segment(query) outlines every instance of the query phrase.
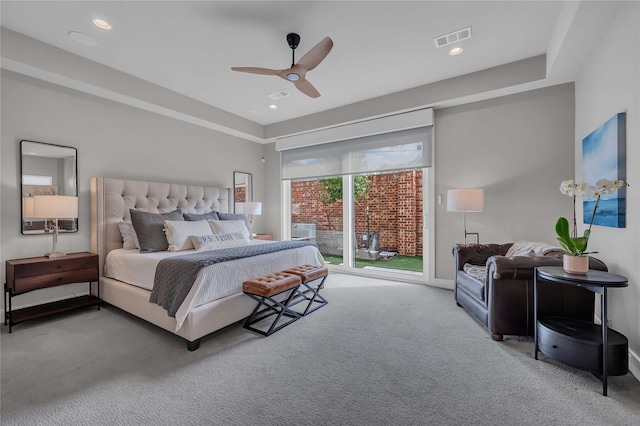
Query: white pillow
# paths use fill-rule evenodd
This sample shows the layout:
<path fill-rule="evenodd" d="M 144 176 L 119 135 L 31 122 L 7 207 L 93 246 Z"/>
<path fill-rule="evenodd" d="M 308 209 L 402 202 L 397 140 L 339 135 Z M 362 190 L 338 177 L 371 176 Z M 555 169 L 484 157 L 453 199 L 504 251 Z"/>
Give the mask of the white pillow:
<path fill-rule="evenodd" d="M 123 239 L 123 249 L 139 249 L 139 244 L 135 230 L 131 222 L 126 222 L 122 221 L 118 223 L 119 229 Z"/>
<path fill-rule="evenodd" d="M 213 249 L 235 247 L 248 245 L 247 240 L 241 232 L 235 232 L 231 233 L 225 233 L 200 236 L 191 236 L 190 238 L 197 251 L 204 250 L 209 250 Z"/>
<path fill-rule="evenodd" d="M 245 239 L 249 240 L 251 235 L 249 229 L 247 229 L 245 222 L 242 220 L 208 220 L 210 227 L 214 234 L 225 234 L 237 232 L 241 232 Z"/>
<path fill-rule="evenodd" d="M 196 236 L 211 235 L 212 233 L 210 226 L 206 220 L 199 221 L 164 221 L 164 229 L 168 244 L 168 251 L 174 252 L 194 249 L 194 246 L 189 236 Z"/>

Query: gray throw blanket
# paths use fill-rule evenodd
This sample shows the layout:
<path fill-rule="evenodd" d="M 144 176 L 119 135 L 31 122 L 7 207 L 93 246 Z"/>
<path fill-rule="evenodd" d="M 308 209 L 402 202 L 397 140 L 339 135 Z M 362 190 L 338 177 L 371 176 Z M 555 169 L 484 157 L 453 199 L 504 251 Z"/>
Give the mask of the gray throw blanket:
<path fill-rule="evenodd" d="M 241 246 L 210 251 L 206 251 L 172 258 L 163 259 L 158 263 L 155 274 L 154 285 L 150 297 L 150 302 L 161 306 L 168 311 L 169 316 L 174 317 L 178 309 L 190 291 L 200 270 L 207 266 L 222 262 L 269 253 L 315 244 L 310 242 L 288 241 L 283 241 L 266 244 Z"/>

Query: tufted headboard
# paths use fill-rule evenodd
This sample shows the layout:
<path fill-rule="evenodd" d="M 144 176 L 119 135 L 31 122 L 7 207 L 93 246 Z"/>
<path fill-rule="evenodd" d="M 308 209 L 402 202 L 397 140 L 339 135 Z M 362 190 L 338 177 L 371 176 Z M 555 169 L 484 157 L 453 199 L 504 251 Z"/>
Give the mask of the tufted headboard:
<path fill-rule="evenodd" d="M 105 258 L 109 251 L 122 247 L 123 242 L 118 226 L 119 221 L 131 221 L 129 209 L 137 209 L 154 213 L 163 213 L 179 209 L 187 213 L 206 213 L 214 210 L 227 213 L 232 211 L 232 196 L 231 189 L 225 188 L 199 186 L 107 178 L 93 177 L 91 181 L 91 248 L 93 252 L 99 254 L 100 271 L 102 271 Z"/>

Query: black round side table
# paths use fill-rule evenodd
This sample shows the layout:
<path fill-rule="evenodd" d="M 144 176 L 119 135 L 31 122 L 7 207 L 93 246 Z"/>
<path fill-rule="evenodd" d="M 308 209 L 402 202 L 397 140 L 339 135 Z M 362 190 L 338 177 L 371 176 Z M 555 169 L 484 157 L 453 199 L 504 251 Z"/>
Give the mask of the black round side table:
<path fill-rule="evenodd" d="M 534 282 L 535 359 L 538 359 L 538 351 L 560 362 L 591 372 L 603 382 L 603 395 L 607 396 L 607 379 L 609 375 L 625 375 L 628 371 L 628 339 L 620 333 L 608 328 L 607 311 L 607 289 L 628 287 L 627 277 L 598 270 L 590 270 L 584 275 L 566 273 L 562 267 L 554 266 L 536 267 Z M 601 295 L 601 325 L 566 317 L 548 317 L 538 318 L 538 305 L 545 302 L 538 300 L 538 282 L 546 282 L 577 286 Z"/>

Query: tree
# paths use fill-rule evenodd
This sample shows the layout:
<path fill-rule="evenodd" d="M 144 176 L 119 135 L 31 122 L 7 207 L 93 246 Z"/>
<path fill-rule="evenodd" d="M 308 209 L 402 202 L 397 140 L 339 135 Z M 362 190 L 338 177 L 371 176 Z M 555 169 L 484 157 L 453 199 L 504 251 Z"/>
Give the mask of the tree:
<path fill-rule="evenodd" d="M 319 197 L 322 203 L 326 206 L 340 202 L 343 198 L 343 181 L 342 176 L 338 176 L 319 180 L 321 187 Z M 368 193 L 370 186 L 370 181 L 368 175 L 354 175 L 354 201 L 356 204 L 363 198 L 368 198 Z M 330 230 L 333 230 L 331 219 L 333 209 L 324 208 Z"/>

